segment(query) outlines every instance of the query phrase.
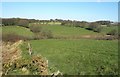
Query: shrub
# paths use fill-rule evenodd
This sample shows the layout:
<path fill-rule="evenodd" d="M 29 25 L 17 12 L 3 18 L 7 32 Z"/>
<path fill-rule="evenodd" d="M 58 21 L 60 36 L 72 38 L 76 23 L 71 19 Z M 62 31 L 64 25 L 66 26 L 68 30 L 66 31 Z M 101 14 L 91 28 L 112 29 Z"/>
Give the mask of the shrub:
<path fill-rule="evenodd" d="M 34 25 L 29 27 L 30 29 L 33 33 L 37 33 L 41 32 L 42 28 L 41 27 L 37 25 Z"/>
<path fill-rule="evenodd" d="M 41 35 L 38 33 L 37 32 L 34 36 L 34 40 L 37 40 L 42 39 Z"/>
<path fill-rule="evenodd" d="M 18 25 L 21 26 L 28 28 L 29 22 L 28 20 L 19 20 Z"/>
<path fill-rule="evenodd" d="M 51 31 L 50 30 L 42 29 L 42 28 L 39 24 L 36 24 L 32 25 L 29 27 L 31 31 L 35 34 L 34 38 L 35 40 L 42 39 L 46 39 L 54 37 L 53 36 Z"/>
<path fill-rule="evenodd" d="M 7 33 L 9 34 L 4 34 L 2 35 L 2 39 L 3 41 L 7 41 L 8 43 L 8 41 L 13 42 L 15 42 L 19 40 L 26 40 L 31 39 L 29 37 L 25 37 L 20 35 L 18 35 L 14 33 Z"/>
<path fill-rule="evenodd" d="M 114 29 L 110 31 L 106 34 L 109 35 L 118 35 L 118 33 L 116 29 Z"/>
<path fill-rule="evenodd" d="M 44 30 L 46 31 L 42 31 L 41 34 L 47 38 L 52 38 L 53 36 L 51 31 L 49 30 Z"/>
<path fill-rule="evenodd" d="M 116 36 L 111 36 L 107 35 L 109 36 L 103 36 L 94 38 L 97 40 L 114 40 L 119 38 Z"/>
<path fill-rule="evenodd" d="M 97 26 L 94 30 L 96 32 L 100 33 L 102 29 L 102 27 L 101 26 Z"/>
<path fill-rule="evenodd" d="M 90 23 L 88 27 L 88 28 L 85 29 L 92 30 L 95 32 L 96 32 L 100 33 L 102 29 L 102 26 L 101 28 L 100 24 L 93 22 L 94 23 Z"/>
<path fill-rule="evenodd" d="M 53 38 L 53 36 L 51 32 L 52 31 L 46 30 L 42 30 L 41 32 L 37 33 L 35 33 L 35 35 L 34 39 L 37 40 L 42 39 L 46 39 Z"/>
<path fill-rule="evenodd" d="M 62 26 L 65 25 L 65 22 L 62 22 L 61 24 Z"/>
<path fill-rule="evenodd" d="M 85 21 L 81 21 L 83 22 L 80 22 L 80 27 L 82 28 L 86 28 L 89 24 L 89 23 Z"/>

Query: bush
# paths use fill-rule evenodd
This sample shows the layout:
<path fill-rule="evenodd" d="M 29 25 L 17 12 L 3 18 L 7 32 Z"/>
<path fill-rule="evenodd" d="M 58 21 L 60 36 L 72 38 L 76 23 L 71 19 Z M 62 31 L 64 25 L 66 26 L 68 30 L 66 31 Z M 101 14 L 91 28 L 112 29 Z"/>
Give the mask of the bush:
<path fill-rule="evenodd" d="M 51 32 L 52 31 L 47 30 L 49 31 L 46 30 L 44 30 L 38 33 L 35 33 L 35 35 L 34 39 L 37 40 L 42 39 L 46 39 L 53 38 L 53 36 Z"/>
<path fill-rule="evenodd" d="M 8 41 L 13 42 L 15 42 L 19 40 L 26 40 L 31 39 L 29 37 L 25 37 L 20 35 L 18 35 L 14 33 L 11 33 L 7 34 L 3 34 L 2 36 L 2 40 L 8 42 Z"/>
<path fill-rule="evenodd" d="M 29 22 L 28 20 L 19 20 L 18 25 L 21 26 L 28 28 Z"/>
<path fill-rule="evenodd" d="M 53 36 L 51 31 L 49 30 L 44 30 L 46 31 L 42 31 L 41 34 L 47 38 L 52 38 Z"/>
<path fill-rule="evenodd" d="M 97 26 L 94 30 L 96 32 L 100 33 L 102 29 L 102 27 L 101 26 Z"/>
<path fill-rule="evenodd" d="M 115 40 L 117 38 L 113 37 L 100 37 L 96 38 L 96 40 Z"/>
<path fill-rule="evenodd" d="M 94 39 L 99 40 L 114 40 L 119 38 L 116 36 L 110 36 L 108 35 L 106 36 L 97 37 Z"/>
<path fill-rule="evenodd" d="M 108 35 L 118 35 L 118 31 L 115 29 L 111 30 L 111 31 L 106 34 Z"/>
<path fill-rule="evenodd" d="M 33 33 L 37 33 L 41 32 L 42 28 L 41 27 L 37 25 L 34 25 L 29 27 L 30 29 Z"/>
<path fill-rule="evenodd" d="M 101 28 L 100 24 L 93 22 L 94 23 L 90 23 L 88 27 L 88 28 L 85 29 L 92 30 L 95 32 L 96 32 L 100 33 L 102 29 L 102 26 Z"/>
<path fill-rule="evenodd" d="M 31 31 L 35 34 L 34 38 L 35 40 L 42 39 L 48 39 L 53 37 L 52 32 L 50 30 L 42 29 L 42 28 L 39 24 L 35 24 L 33 25 L 32 25 L 29 27 Z"/>

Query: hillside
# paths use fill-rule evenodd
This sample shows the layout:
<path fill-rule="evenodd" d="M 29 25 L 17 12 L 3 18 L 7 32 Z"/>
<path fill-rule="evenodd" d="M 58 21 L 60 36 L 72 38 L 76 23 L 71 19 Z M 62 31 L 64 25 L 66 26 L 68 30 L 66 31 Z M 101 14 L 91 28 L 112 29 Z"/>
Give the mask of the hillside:
<path fill-rule="evenodd" d="M 40 26 L 44 29 L 47 29 L 51 31 L 54 37 L 61 37 L 72 38 L 76 38 L 74 37 L 78 38 L 77 37 L 79 38 L 86 35 L 92 35 L 90 36 L 95 35 L 99 34 L 98 33 L 84 29 L 84 28 L 70 27 L 63 26 L 59 25 L 48 25 L 44 26 Z"/>
<path fill-rule="evenodd" d="M 23 27 L 17 26 L 6 26 L 2 27 L 2 32 L 3 36 L 5 34 L 10 34 L 10 33 L 19 35 L 29 37 L 33 37 L 35 35 L 28 29 Z"/>

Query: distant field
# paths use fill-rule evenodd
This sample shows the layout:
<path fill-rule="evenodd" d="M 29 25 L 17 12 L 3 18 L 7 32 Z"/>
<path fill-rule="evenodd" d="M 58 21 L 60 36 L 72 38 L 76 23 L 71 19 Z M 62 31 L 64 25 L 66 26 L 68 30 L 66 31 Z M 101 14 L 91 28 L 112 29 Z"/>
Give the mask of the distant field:
<path fill-rule="evenodd" d="M 33 53 L 36 55 L 42 55 L 42 56 L 47 58 L 49 62 L 49 70 L 51 71 L 55 71 L 59 70 L 60 71 L 64 74 L 74 75 L 75 74 L 86 75 L 103 74 L 117 74 L 118 66 L 118 45 L 116 40 L 111 41 L 105 40 L 87 40 L 83 39 L 77 40 L 59 40 L 49 39 L 47 40 L 36 40 L 30 41 L 31 44 L 33 49 Z M 22 46 L 25 47 L 25 44 Z"/>
<path fill-rule="evenodd" d="M 104 35 L 114 29 L 118 30 L 116 29 L 119 29 L 115 26 L 111 27 L 104 27 L 101 32 L 101 33 L 94 32 L 89 30 L 84 29 L 86 28 L 74 27 L 70 27 L 58 25 L 53 24 L 55 25 L 43 25 L 43 27 L 41 23 L 40 27 L 41 25 L 42 29 L 49 30 L 52 32 L 53 37 L 58 38 L 77 38 L 86 37 L 84 38 L 89 37 L 87 38 L 92 37 Z M 15 33 L 19 35 L 32 37 L 34 35 L 30 30 L 30 29 L 18 26 L 6 26 L 2 27 L 2 33 L 4 34 L 11 33 Z"/>
<path fill-rule="evenodd" d="M 54 25 L 55 24 L 60 25 L 62 23 L 58 22 L 50 22 L 47 24 Z"/>
<path fill-rule="evenodd" d="M 47 29 L 51 31 L 55 37 L 80 37 L 84 35 L 84 36 L 87 35 L 97 35 L 98 33 L 84 29 L 84 28 L 73 27 L 69 27 L 58 25 L 45 25 L 47 26 L 42 26 L 43 29 Z"/>
<path fill-rule="evenodd" d="M 4 34 L 13 33 L 24 36 L 32 37 L 33 35 L 33 33 L 28 29 L 23 27 L 17 26 L 6 26 L 2 27 L 2 33 Z"/>

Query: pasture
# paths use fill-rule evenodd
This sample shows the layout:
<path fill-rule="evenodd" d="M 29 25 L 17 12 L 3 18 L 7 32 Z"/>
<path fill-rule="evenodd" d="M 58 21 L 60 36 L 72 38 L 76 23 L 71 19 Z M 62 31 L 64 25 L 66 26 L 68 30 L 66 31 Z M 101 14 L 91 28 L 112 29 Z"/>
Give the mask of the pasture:
<path fill-rule="evenodd" d="M 2 34 L 7 34 L 11 33 L 23 36 L 32 37 L 35 35 L 28 29 L 23 27 L 17 26 L 5 26 L 3 27 L 2 28 Z"/>
<path fill-rule="evenodd" d="M 75 37 L 81 37 L 87 35 L 91 35 L 95 36 L 99 34 L 100 33 L 98 33 L 84 29 L 84 28 L 70 27 L 58 25 L 48 25 L 44 26 L 40 26 L 44 29 L 46 29 L 51 31 L 54 37 L 66 37 L 70 38 Z"/>
<path fill-rule="evenodd" d="M 72 40 L 66 40 L 60 39 L 62 40 L 54 39 L 47 39 L 45 40 L 33 40 L 28 42 L 30 42 L 32 46 L 34 56 L 35 55 L 41 55 L 47 59 L 48 59 L 49 65 L 49 70 L 50 72 L 54 72 L 58 70 L 62 72 L 63 74 L 72 75 L 99 75 L 99 74 L 103 75 L 118 74 L 117 69 L 118 71 L 118 47 L 117 40 L 110 41 L 108 40 L 90 40 L 86 39 Z M 25 42 L 22 47 L 25 49 L 24 47 L 26 47 L 26 46 Z"/>
<path fill-rule="evenodd" d="M 27 43 L 29 42 L 31 45 L 33 53 L 33 55 L 40 55 L 48 60 L 48 68 L 50 74 L 59 70 L 62 74 L 67 75 L 117 75 L 118 73 L 118 40 L 104 40 L 86 39 L 81 38 L 77 39 L 73 38 L 74 37 L 80 37 L 88 35 L 95 36 L 100 36 L 100 35 L 105 33 L 112 29 L 110 26 L 108 30 L 108 27 L 104 28 L 102 33 L 92 32 L 94 31 L 86 30 L 85 28 L 75 27 L 70 27 L 58 25 L 45 25 L 40 27 L 44 30 L 50 30 L 52 33 L 54 37 L 54 38 L 48 39 L 43 39 L 37 40 L 31 39 L 33 40 L 24 41 L 24 42 L 21 47 L 22 52 L 23 52 L 22 56 L 27 60 L 31 59 L 27 52 Z M 3 34 L 11 33 L 15 33 L 19 35 L 33 37 L 34 35 L 34 33 L 28 28 L 26 28 L 18 26 L 3 26 L 2 29 Z M 58 39 L 55 38 L 56 37 L 67 37 L 67 39 L 62 39 L 64 38 Z M 68 39 L 71 38 L 73 39 Z"/>

